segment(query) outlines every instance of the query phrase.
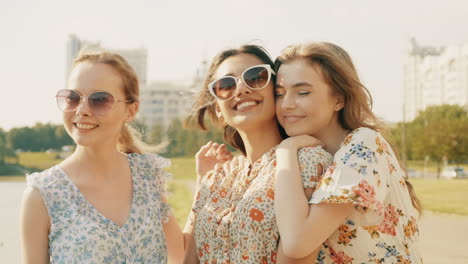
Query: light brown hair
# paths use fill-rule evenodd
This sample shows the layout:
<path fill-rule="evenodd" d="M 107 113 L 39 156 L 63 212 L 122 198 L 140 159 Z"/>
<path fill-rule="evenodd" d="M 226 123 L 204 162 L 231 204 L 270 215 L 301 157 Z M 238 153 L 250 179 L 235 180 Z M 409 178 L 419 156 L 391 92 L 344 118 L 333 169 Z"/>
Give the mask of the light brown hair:
<path fill-rule="evenodd" d="M 347 52 L 337 45 L 325 42 L 319 42 L 315 43 L 301 44 L 291 46 L 282 51 L 281 55 L 275 61 L 276 71 L 283 64 L 290 63 L 297 60 L 305 60 L 312 66 L 318 66 L 320 69 L 325 81 L 332 88 L 332 94 L 344 96 L 344 106 L 338 113 L 338 120 L 343 129 L 351 131 L 361 127 L 366 127 L 377 131 L 388 137 L 390 133 L 376 115 L 372 111 L 372 97 L 368 90 L 361 82 L 351 58 Z M 421 213 L 422 211 L 422 204 L 416 195 L 412 184 L 408 181 L 406 176 L 406 184 L 414 207 Z M 391 145 L 400 165 L 404 169 L 401 162 L 396 148 Z"/>
<path fill-rule="evenodd" d="M 128 100 L 127 104 L 131 104 L 139 101 L 139 83 L 137 75 L 133 68 L 130 65 L 123 57 L 115 53 L 100 51 L 100 52 L 80 54 L 73 62 L 73 67 L 83 62 L 100 63 L 110 66 L 119 73 L 123 83 L 123 87 L 122 87 L 126 100 Z M 124 125 L 121 130 L 118 145 L 118 150 L 124 153 L 136 153 L 141 154 L 152 151 L 152 148 L 143 142 L 139 133 L 129 125 Z"/>
<path fill-rule="evenodd" d="M 246 155 L 245 145 L 238 131 L 221 120 L 216 115 L 215 106 L 217 101 L 210 93 L 208 89 L 208 84 L 213 81 L 214 75 L 219 67 L 227 58 L 241 54 L 249 54 L 254 56 L 264 63 L 269 65 L 274 69 L 274 64 L 267 51 L 263 47 L 256 45 L 244 45 L 236 49 L 230 49 L 222 51 L 215 56 L 211 63 L 209 68 L 201 90 L 192 108 L 192 111 L 186 122 L 188 125 L 195 123 L 201 130 L 207 130 L 205 116 L 206 115 L 219 126 L 223 128 L 225 141 L 241 152 Z M 273 74 L 271 82 L 275 82 L 275 77 Z M 284 137 L 284 133 L 279 126 L 280 132 Z"/>

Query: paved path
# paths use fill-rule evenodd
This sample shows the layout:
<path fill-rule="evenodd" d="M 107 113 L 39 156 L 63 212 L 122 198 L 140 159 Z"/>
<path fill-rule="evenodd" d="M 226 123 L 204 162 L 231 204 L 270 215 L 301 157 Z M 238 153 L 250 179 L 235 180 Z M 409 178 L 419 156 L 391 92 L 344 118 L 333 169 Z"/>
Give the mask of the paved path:
<path fill-rule="evenodd" d="M 421 244 L 420 245 L 423 255 L 424 264 L 468 264 L 468 216 L 451 215 L 443 214 L 438 214 L 430 212 L 424 212 L 421 222 L 420 231 L 421 236 L 420 237 Z"/>
<path fill-rule="evenodd" d="M 0 263 L 10 264 L 20 263 L 20 256 L 19 223 L 19 212 L 22 194 L 26 184 L 23 182 L 0 182 L 0 206 L 1 210 L 0 223 Z"/>
<path fill-rule="evenodd" d="M 447 263 L 454 264 L 468 264 L 468 216 L 463 216 L 440 214 L 425 212 L 421 222 L 421 247 L 423 254 L 425 264 L 443 264 Z M 0 263 L 11 264 L 20 263 L 19 234 L 19 210 L 22 193 L 25 187 L 25 182 L 0 182 L 0 207 L 2 211 L 0 218 Z"/>

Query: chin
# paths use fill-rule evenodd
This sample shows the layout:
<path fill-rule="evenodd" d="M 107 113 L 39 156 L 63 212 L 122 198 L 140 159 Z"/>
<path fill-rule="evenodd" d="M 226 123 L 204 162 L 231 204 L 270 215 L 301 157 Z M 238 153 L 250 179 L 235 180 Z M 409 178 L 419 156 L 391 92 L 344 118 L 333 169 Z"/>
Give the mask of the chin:
<path fill-rule="evenodd" d="M 77 145 L 86 147 L 95 145 L 98 140 L 95 135 L 82 135 L 78 133 L 74 133 L 70 135 L 75 143 Z"/>
<path fill-rule="evenodd" d="M 73 139 L 76 145 L 83 147 L 88 147 L 94 145 L 94 143 L 89 140 L 81 138 L 75 138 Z"/>
<path fill-rule="evenodd" d="M 292 137 L 302 135 L 306 135 L 308 134 L 307 131 L 304 130 L 297 127 L 292 127 L 288 128 L 284 127 L 286 134 L 290 137 Z"/>

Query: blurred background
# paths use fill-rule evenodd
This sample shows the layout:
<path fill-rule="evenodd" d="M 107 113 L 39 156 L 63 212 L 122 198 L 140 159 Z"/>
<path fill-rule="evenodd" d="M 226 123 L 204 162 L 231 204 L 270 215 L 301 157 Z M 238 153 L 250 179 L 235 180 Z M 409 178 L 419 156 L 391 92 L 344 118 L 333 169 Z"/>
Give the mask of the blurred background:
<path fill-rule="evenodd" d="M 3 210 L 0 219 L 0 263 L 20 263 L 18 218 L 21 196 L 25 186 L 25 174 L 46 169 L 60 162 L 73 151 L 74 145 L 61 124 L 61 112 L 57 109 L 54 96 L 58 90 L 65 88 L 72 61 L 81 50 L 109 50 L 123 55 L 137 71 L 141 86 L 141 105 L 138 118 L 132 125 L 138 129 L 147 143 L 165 146 L 159 154 L 171 158 L 173 178 L 168 187 L 172 193 L 171 200 L 178 221 L 183 226 L 192 201 L 195 174 L 193 156 L 203 144 L 210 140 L 222 142 L 222 133 L 211 124 L 206 132 L 184 128 L 183 122 L 201 85 L 211 59 L 220 50 L 249 43 L 265 46 L 274 59 L 288 45 L 310 41 L 328 41 L 338 44 L 350 53 L 365 84 L 373 96 L 373 109 L 387 124 L 391 132 L 387 137 L 399 150 L 407 171 L 426 210 L 420 226 L 421 242 L 425 263 L 468 263 L 468 116 L 468 2 L 452 0 L 379 1 L 371 0 L 341 1 L 303 1 L 255 0 L 219 1 L 211 0 L 189 1 L 89 1 L 0 1 L 0 29 L 2 41 L 0 47 L 0 206 Z"/>

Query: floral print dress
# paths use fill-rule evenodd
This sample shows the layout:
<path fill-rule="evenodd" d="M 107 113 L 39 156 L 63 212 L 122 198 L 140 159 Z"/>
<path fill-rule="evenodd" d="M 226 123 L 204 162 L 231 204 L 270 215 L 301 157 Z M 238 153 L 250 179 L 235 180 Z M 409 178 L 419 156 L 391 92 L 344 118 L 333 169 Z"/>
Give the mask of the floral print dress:
<path fill-rule="evenodd" d="M 279 235 L 274 212 L 274 185 L 276 162 L 275 152 L 276 147 L 268 151 L 258 160 L 250 166 L 248 159 L 242 156 L 234 158 L 227 166 L 233 165 L 234 169 L 228 173 L 221 167 L 211 171 L 209 175 L 204 178 L 193 209 L 196 215 L 196 220 L 194 231 L 198 255 L 201 263 L 223 263 L 240 264 L 276 263 L 276 258 Z M 314 148 L 304 148 L 299 151 L 299 159 L 301 163 L 302 180 L 305 187 L 315 187 L 319 178 L 317 166 L 327 167 L 332 162 L 332 156 L 319 147 Z"/>
<path fill-rule="evenodd" d="M 153 154 L 142 155 L 129 153 L 128 158 L 132 175 L 133 193 L 131 209 L 127 222 L 121 227 L 111 221 L 98 212 L 84 197 L 76 186 L 58 165 L 42 172 L 28 175 L 27 185 L 39 190 L 46 206 L 50 219 L 49 244 L 50 263 L 62 263 L 66 264 L 75 263 L 167 263 L 167 254 L 165 236 L 161 224 L 169 218 L 170 208 L 165 199 L 164 183 L 166 178 L 169 174 L 161 169 L 170 165 L 170 161 Z"/>
<path fill-rule="evenodd" d="M 418 213 L 413 206 L 405 181 L 406 173 L 399 165 L 397 158 L 387 142 L 379 133 L 368 128 L 358 128 L 348 135 L 335 155 L 332 165 L 326 170 L 309 202 L 314 204 L 325 203 L 354 203 L 354 210 L 347 219 L 328 239 L 323 245 L 318 256 L 316 263 L 338 263 L 343 264 L 366 263 L 423 263 L 418 247 Z"/>

